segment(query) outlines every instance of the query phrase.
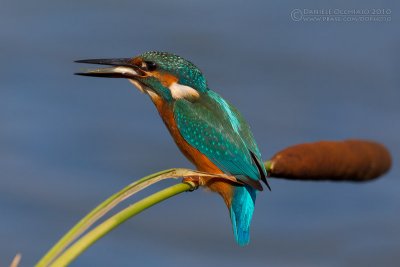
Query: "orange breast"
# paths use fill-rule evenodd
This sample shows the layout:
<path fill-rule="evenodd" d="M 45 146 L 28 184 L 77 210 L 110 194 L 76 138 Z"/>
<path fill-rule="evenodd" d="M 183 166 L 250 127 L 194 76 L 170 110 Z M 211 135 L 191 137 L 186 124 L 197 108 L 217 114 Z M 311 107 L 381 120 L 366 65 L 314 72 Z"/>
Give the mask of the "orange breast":
<path fill-rule="evenodd" d="M 223 173 L 217 166 L 213 163 L 203 154 L 198 150 L 185 141 L 180 133 L 175 120 L 172 108 L 170 105 L 157 96 L 152 96 L 152 100 L 169 131 L 178 147 L 181 151 L 196 167 L 200 171 L 202 171 L 216 174 Z M 227 205 L 230 206 L 232 191 L 233 187 L 229 184 L 221 181 L 215 180 L 206 180 L 206 186 L 211 190 L 219 193 L 224 199 Z"/>

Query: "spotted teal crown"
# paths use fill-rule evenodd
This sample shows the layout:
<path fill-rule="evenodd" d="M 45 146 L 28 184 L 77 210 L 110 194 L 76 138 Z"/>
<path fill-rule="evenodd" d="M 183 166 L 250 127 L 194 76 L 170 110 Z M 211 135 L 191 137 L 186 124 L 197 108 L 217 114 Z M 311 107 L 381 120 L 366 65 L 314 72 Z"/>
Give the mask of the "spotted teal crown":
<path fill-rule="evenodd" d="M 148 61 L 153 62 L 157 65 L 157 69 L 172 74 L 178 78 L 180 84 L 192 87 L 193 88 L 200 92 L 204 92 L 208 91 L 206 79 L 202 73 L 194 64 L 187 60 L 177 55 L 172 54 L 167 52 L 161 52 L 153 51 L 144 53 L 140 56 L 144 61 Z"/>

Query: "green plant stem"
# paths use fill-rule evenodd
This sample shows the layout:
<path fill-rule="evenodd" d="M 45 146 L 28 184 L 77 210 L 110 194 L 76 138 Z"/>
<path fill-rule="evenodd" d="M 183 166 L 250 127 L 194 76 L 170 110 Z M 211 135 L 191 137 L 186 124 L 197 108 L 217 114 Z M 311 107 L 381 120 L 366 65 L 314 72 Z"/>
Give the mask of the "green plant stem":
<path fill-rule="evenodd" d="M 50 266 L 56 267 L 61 266 L 66 266 L 82 253 L 90 246 L 106 234 L 130 218 L 136 215 L 146 209 L 152 206 L 173 196 L 194 188 L 194 184 L 184 183 L 180 183 L 162 190 L 147 197 L 126 208 L 108 219 L 83 236 L 55 260 Z"/>
<path fill-rule="evenodd" d="M 59 240 L 39 261 L 35 266 L 38 267 L 47 267 L 71 244 L 81 235 L 108 212 L 122 201 L 143 189 L 155 183 L 165 179 L 173 178 L 196 177 L 217 177 L 228 179 L 233 179 L 228 176 L 217 174 L 211 174 L 187 169 L 175 168 L 158 172 L 147 176 L 127 186 L 104 201 L 82 219 Z"/>
<path fill-rule="evenodd" d="M 62 251 L 86 230 L 100 217 L 102 216 L 123 199 L 128 197 L 127 193 L 132 190 L 132 189 L 141 185 L 156 177 L 171 173 L 174 169 L 169 169 L 149 175 L 129 185 L 107 199 L 99 205 L 83 218 L 61 238 L 44 256 L 36 265 L 36 267 L 41 267 L 48 266 Z"/>

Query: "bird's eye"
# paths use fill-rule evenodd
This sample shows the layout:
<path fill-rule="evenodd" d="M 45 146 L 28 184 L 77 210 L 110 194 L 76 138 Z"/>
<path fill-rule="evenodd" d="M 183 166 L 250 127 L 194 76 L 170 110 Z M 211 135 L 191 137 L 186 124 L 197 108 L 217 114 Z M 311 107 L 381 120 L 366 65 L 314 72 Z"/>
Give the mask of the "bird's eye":
<path fill-rule="evenodd" d="M 145 67 L 148 71 L 152 71 L 156 70 L 157 66 L 157 64 L 155 62 L 151 61 L 144 61 L 145 65 L 146 65 Z"/>

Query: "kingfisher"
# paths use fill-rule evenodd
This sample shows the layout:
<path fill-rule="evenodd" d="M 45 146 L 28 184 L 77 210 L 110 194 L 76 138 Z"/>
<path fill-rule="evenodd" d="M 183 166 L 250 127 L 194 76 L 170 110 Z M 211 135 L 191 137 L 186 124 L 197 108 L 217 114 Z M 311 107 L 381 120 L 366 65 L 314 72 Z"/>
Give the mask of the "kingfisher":
<path fill-rule="evenodd" d="M 218 179 L 210 179 L 205 181 L 205 186 L 222 197 L 229 210 L 235 240 L 241 246 L 247 245 L 250 240 L 250 226 L 255 206 L 257 191 L 263 191 L 262 180 L 271 191 L 266 178 L 267 174 L 258 147 L 248 124 L 236 108 L 214 91 L 209 88 L 206 79 L 200 70 L 191 62 L 177 55 L 166 52 L 159 52 L 151 51 L 132 58 L 92 59 L 78 60 L 77 63 L 105 65 L 109 67 L 90 70 L 75 74 L 86 76 L 114 78 L 126 78 L 143 93 L 149 96 L 179 149 L 196 167 L 200 171 L 215 174 L 226 174 L 235 177 L 239 183 Z"/>

